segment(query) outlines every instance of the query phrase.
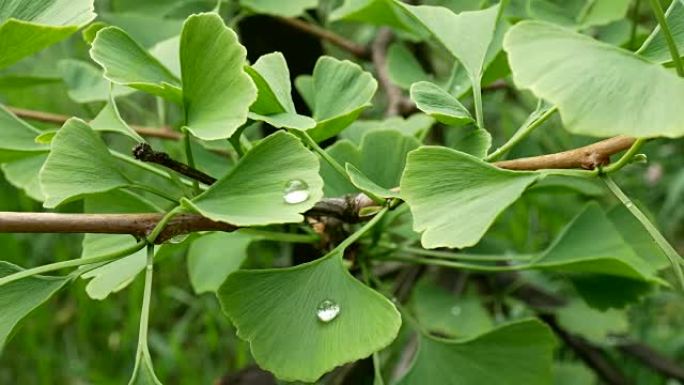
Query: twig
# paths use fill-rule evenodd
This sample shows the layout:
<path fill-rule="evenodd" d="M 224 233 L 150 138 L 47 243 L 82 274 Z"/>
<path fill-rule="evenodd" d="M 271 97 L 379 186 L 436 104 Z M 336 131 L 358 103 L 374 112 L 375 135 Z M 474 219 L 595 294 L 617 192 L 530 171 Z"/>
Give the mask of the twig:
<path fill-rule="evenodd" d="M 27 109 L 5 106 L 12 113 L 19 117 L 42 122 L 52 123 L 60 125 L 67 121 L 71 117 L 64 115 Z M 129 125 L 139 134 L 144 136 L 170 140 L 180 140 L 182 136 L 177 132 L 172 130 L 166 126 L 158 128 L 149 127 L 134 125 Z"/>
<path fill-rule="evenodd" d="M 167 153 L 154 151 L 150 145 L 146 143 L 139 143 L 134 147 L 132 152 L 135 158 L 144 162 L 154 163 L 166 167 L 192 179 L 208 185 L 215 183 L 217 179 L 197 169 L 171 158 Z"/>
<path fill-rule="evenodd" d="M 627 341 L 618 345 L 620 350 L 624 353 L 633 357 L 660 373 L 670 378 L 676 379 L 680 381 L 684 381 L 684 369 L 675 362 L 666 357 L 654 349 L 642 343 L 631 341 Z"/>
<path fill-rule="evenodd" d="M 567 345 L 575 351 L 578 357 L 596 372 L 607 384 L 614 385 L 627 385 L 632 383 L 617 367 L 606 358 L 603 352 L 600 348 L 594 346 L 583 338 L 571 334 L 560 327 L 553 316 L 547 315 L 540 316 Z"/>
<path fill-rule="evenodd" d="M 553 169 L 574 169 L 579 168 L 592 170 L 599 166 L 606 165 L 610 162 L 610 156 L 630 148 L 636 139 L 625 136 L 616 136 L 616 137 L 608 139 L 575 149 L 552 154 L 495 162 L 493 164 L 501 168 L 512 170 L 530 170 Z"/>
<path fill-rule="evenodd" d="M 389 76 L 387 65 L 387 50 L 394 37 L 391 29 L 383 26 L 378 33 L 372 45 L 372 60 L 375 67 L 379 83 L 382 89 L 384 89 L 387 99 L 387 106 L 385 116 L 389 117 L 399 115 L 403 97 L 401 89 L 392 82 Z"/>
<path fill-rule="evenodd" d="M 333 32 L 313 24 L 295 18 L 275 17 L 281 22 L 299 30 L 317 37 L 330 43 L 349 52 L 360 59 L 366 59 L 370 58 L 370 53 L 367 47 L 347 39 Z"/>

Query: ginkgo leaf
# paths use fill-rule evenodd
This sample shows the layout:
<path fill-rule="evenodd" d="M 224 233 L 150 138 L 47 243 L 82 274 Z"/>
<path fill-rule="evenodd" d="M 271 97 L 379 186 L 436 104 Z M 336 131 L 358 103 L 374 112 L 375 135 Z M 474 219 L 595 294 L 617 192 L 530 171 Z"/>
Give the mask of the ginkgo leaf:
<path fill-rule="evenodd" d="M 390 26 L 414 35 L 418 37 L 427 35 L 427 32 L 418 24 L 414 22 L 398 4 L 395 0 L 345 0 L 341 6 L 333 11 L 330 15 L 330 21 L 336 21 L 340 20 L 349 21 L 355 21 L 372 24 Z"/>
<path fill-rule="evenodd" d="M 406 136 L 411 136 L 420 140 L 426 136 L 428 130 L 435 124 L 435 120 L 431 117 L 422 113 L 416 113 L 407 118 L 394 116 L 383 120 L 358 120 L 353 123 L 343 131 L 339 135 L 341 139 L 346 139 L 358 145 L 361 144 L 363 137 L 371 131 L 396 131 Z"/>
<path fill-rule="evenodd" d="M 114 132 L 125 135 L 138 142 L 145 142 L 145 140 L 122 119 L 120 115 L 113 95 L 110 95 L 105 105 L 95 118 L 90 123 L 91 128 L 97 131 Z"/>
<path fill-rule="evenodd" d="M 113 83 L 137 89 L 148 93 L 166 98 L 175 102 L 180 102 L 181 96 L 180 81 L 170 70 L 165 67 L 153 56 L 136 42 L 124 31 L 117 27 L 105 27 L 98 32 L 90 50 L 90 57 L 104 69 L 104 76 Z"/>
<path fill-rule="evenodd" d="M 413 84 L 410 89 L 411 98 L 416 104 L 417 108 L 442 123 L 454 126 L 460 126 L 474 121 L 468 110 L 453 96 L 443 89 L 435 84 L 427 81 L 421 81 Z"/>
<path fill-rule="evenodd" d="M 528 4 L 529 13 L 533 18 L 578 28 L 586 28 L 592 26 L 604 25 L 617 20 L 624 18 L 629 8 L 630 0 L 531 0 Z"/>
<path fill-rule="evenodd" d="M 472 82 L 479 84 L 489 49 L 495 36 L 495 31 L 499 14 L 499 5 L 476 11 L 467 11 L 456 14 L 447 8 L 438 6 L 411 6 L 400 2 L 396 2 L 401 5 L 430 31 L 435 37 L 466 69 Z"/>
<path fill-rule="evenodd" d="M 388 189 L 380 186 L 370 179 L 353 165 L 350 162 L 345 165 L 346 172 L 349 179 L 352 184 L 364 193 L 383 198 L 397 198 L 399 194 Z"/>
<path fill-rule="evenodd" d="M 316 7 L 318 3 L 318 0 L 289 0 L 285 1 L 277 0 L 241 0 L 240 5 L 245 8 L 257 13 L 274 15 L 286 17 L 295 17 L 301 15 L 305 10 Z"/>
<path fill-rule="evenodd" d="M 0 163 L 24 157 L 36 155 L 49 150 L 49 146 L 35 142 L 35 138 L 42 132 L 17 117 L 3 106 L 0 104 Z"/>
<path fill-rule="evenodd" d="M 565 129 L 573 133 L 598 137 L 626 135 L 642 138 L 665 136 L 676 137 L 684 135 L 684 125 L 678 123 L 684 120 L 684 110 L 678 107 L 684 103 L 684 80 L 659 65 L 649 62 L 630 52 L 595 40 L 589 37 L 552 24 L 534 21 L 525 21 L 514 26 L 507 34 L 504 42 L 516 85 L 521 88 L 530 90 L 536 95 L 558 106 Z"/>
<path fill-rule="evenodd" d="M 34 276 L 22 279 L 0 286 L 0 307 L 2 310 L 0 313 L 0 352 L 1 352 L 11 332 L 17 323 L 29 313 L 48 299 L 67 283 L 71 279 L 64 277 L 51 277 Z M 22 270 L 21 268 L 8 262 L 0 261 L 0 277 L 4 277 L 18 272 Z"/>
<path fill-rule="evenodd" d="M 138 353 L 133 373 L 128 385 L 162 385 L 161 381 L 157 378 L 149 352 L 145 348 L 145 351 Z"/>
<path fill-rule="evenodd" d="M 341 61 L 328 56 L 322 56 L 317 62 L 313 72 L 311 87 L 311 101 L 313 105 L 313 118 L 317 123 L 316 127 L 307 131 L 315 141 L 322 141 L 337 134 L 356 120 L 363 110 L 371 106 L 370 102 L 377 89 L 377 82 L 370 73 L 364 71 L 358 64 L 345 60 Z"/>
<path fill-rule="evenodd" d="M 89 281 L 86 287 L 86 292 L 90 298 L 101 300 L 105 299 L 111 294 L 119 291 L 126 287 L 146 267 L 146 252 L 144 248 L 132 254 L 108 263 L 84 273 L 80 277 Z M 84 199 L 84 213 L 141 213 L 158 212 L 157 208 L 137 195 L 126 191 L 112 191 L 107 193 L 93 195 Z M 87 258 L 119 252 L 127 249 L 136 244 L 135 238 L 129 235 L 121 234 L 85 234 L 82 244 L 81 258 Z"/>
<path fill-rule="evenodd" d="M 195 136 L 204 140 L 224 139 L 229 137 L 242 125 L 246 122 L 250 106 L 256 98 L 256 87 L 243 68 L 246 60 L 246 50 L 239 42 L 236 33 L 227 27 L 219 15 L 214 12 L 190 16 L 184 23 L 180 45 L 180 58 L 183 87 L 183 100 L 186 128 Z"/>
<path fill-rule="evenodd" d="M 596 344 L 605 345 L 608 343 L 608 338 L 612 335 L 626 335 L 629 331 L 629 322 L 626 310 L 608 309 L 603 311 L 591 308 L 587 304 L 580 300 L 573 300 L 566 305 L 559 309 L 556 313 L 557 320 L 560 326 L 574 334 L 579 335 Z"/>
<path fill-rule="evenodd" d="M 472 246 L 478 242 L 501 212 L 519 198 L 526 188 L 538 179 L 539 174 L 532 172 L 516 172 L 500 169 L 470 155 L 442 147 L 426 146 L 409 153 L 401 183 L 401 196 L 409 206 L 414 218 L 414 230 L 422 233 L 421 242 L 424 248 L 446 247 L 461 248 Z"/>
<path fill-rule="evenodd" d="M 0 3 L 0 53 L 0 68 L 7 67 L 23 58 L 41 50 L 64 39 L 72 34 L 95 18 L 94 7 L 94 0 L 8 0 Z"/>
<path fill-rule="evenodd" d="M 337 251 L 315 261 L 289 268 L 256 270 L 241 270 L 231 274 L 217 293 L 223 309 L 236 327 L 238 336 L 250 343 L 252 354 L 260 367 L 272 372 L 281 380 L 314 382 L 325 373 L 340 365 L 366 357 L 388 345 L 397 335 L 401 322 L 401 317 L 393 304 L 386 298 L 367 287 L 350 275 L 344 264 L 341 251 Z"/>
<path fill-rule="evenodd" d="M 326 150 L 331 156 L 341 164 L 349 163 L 355 168 L 370 182 L 376 186 L 376 192 L 385 191 L 381 195 L 395 195 L 392 193 L 388 194 L 387 191 L 398 186 L 405 165 L 407 152 L 417 148 L 421 144 L 413 137 L 404 135 L 397 131 L 385 130 L 371 131 L 364 135 L 361 142 L 358 146 L 347 140 L 340 140 Z M 325 161 L 321 166 L 321 175 L 325 182 L 324 192 L 326 196 L 339 196 L 349 193 L 358 192 L 357 188 L 337 172 Z M 365 189 L 367 183 L 361 182 Z M 356 181 L 360 182 L 357 174 Z"/>
<path fill-rule="evenodd" d="M 217 291 L 229 275 L 238 269 L 247 256 L 247 248 L 252 240 L 250 236 L 239 232 L 227 233 L 214 232 L 204 235 L 192 242 L 187 255 L 187 265 L 190 281 L 196 294 Z"/>
<path fill-rule="evenodd" d="M 88 194 L 104 192 L 127 186 L 131 183 L 118 168 L 116 160 L 110 153 L 105 144 L 89 126 L 80 119 L 72 118 L 67 121 L 54 137 L 50 153 L 39 175 L 41 187 L 46 198 L 44 207 L 53 208 L 63 203 L 77 199 Z"/>
<path fill-rule="evenodd" d="M 208 190 L 193 199 L 182 201 L 185 206 L 211 219 L 240 226 L 249 226 L 297 222 L 303 220 L 301 213 L 312 207 L 322 196 L 323 181 L 318 174 L 319 168 L 318 158 L 312 153 L 293 135 L 282 131 L 278 131 L 264 139 L 251 149 L 229 173 L 211 186 Z"/>
<path fill-rule="evenodd" d="M 14 160 L 10 162 L 1 164 L 0 166 L 7 181 L 14 186 L 23 190 L 28 196 L 37 201 L 42 202 L 45 198 L 39 180 L 39 172 L 48 156 L 48 152 L 44 152 L 37 155 Z"/>
<path fill-rule="evenodd" d="M 420 63 L 413 54 L 404 44 L 398 43 L 394 43 L 389 48 L 387 54 L 387 73 L 393 83 L 404 89 L 409 89 L 413 83 L 430 80 L 431 76 L 425 72 Z"/>
<path fill-rule="evenodd" d="M 311 118 L 297 114 L 292 98 L 291 91 L 290 73 L 284 57 L 280 52 L 274 52 L 260 57 L 252 66 L 246 67 L 246 71 L 250 75 L 258 90 L 257 100 L 251 105 L 249 117 L 254 120 L 260 120 L 278 128 L 292 128 L 306 130 L 316 127 L 316 122 Z"/>
<path fill-rule="evenodd" d="M 68 94 L 70 98 L 78 103 L 86 103 L 98 101 L 105 101 L 109 100 L 111 92 L 116 97 L 130 94 L 136 90 L 130 88 L 117 85 L 111 90 L 111 84 L 104 78 L 101 70 L 90 63 L 78 60 L 70 59 L 65 59 L 58 62 L 58 67 L 62 75 L 63 80 L 68 88 Z"/>
<path fill-rule="evenodd" d="M 506 385 L 511 384 L 544 385 L 552 382 L 553 351 L 556 344 L 552 331 L 540 321 L 529 319 L 505 324 L 489 332 L 467 340 L 450 340 L 428 336 L 421 336 L 418 351 L 409 371 L 398 384 L 403 385 L 417 385 L 424 384 L 427 377 L 431 383 L 443 385 L 477 385 L 485 383 L 489 385 Z"/>

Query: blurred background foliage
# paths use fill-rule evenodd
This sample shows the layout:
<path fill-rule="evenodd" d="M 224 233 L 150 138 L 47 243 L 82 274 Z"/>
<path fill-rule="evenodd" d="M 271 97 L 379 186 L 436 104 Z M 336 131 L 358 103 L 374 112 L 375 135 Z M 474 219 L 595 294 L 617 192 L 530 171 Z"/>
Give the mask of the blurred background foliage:
<path fill-rule="evenodd" d="M 71 285 L 21 323 L 0 358 L 0 384 L 125 384 L 132 370 L 143 281 L 139 276 L 133 285 L 103 302 L 92 300 L 85 293 L 83 280 Z M 234 336 L 234 331 L 211 294 L 194 295 L 185 270 L 186 242 L 166 249 L 155 280 L 156 292 L 152 305 L 150 345 L 157 372 L 166 384 L 211 384 L 221 377 L 253 365 L 248 346 Z M 75 102 L 79 80 L 68 77 L 69 61 L 77 60 L 93 65 L 88 54 L 89 45 L 79 33 L 0 72 L 0 102 L 7 105 L 92 119 L 104 102 Z M 600 185 L 588 184 L 571 189 L 555 187 L 531 190 L 499 218 L 482 242 L 480 249 L 514 250 L 520 253 L 541 251 L 591 198 L 603 199 L 606 205 L 615 204 Z M 616 176 L 621 185 L 645 207 L 680 252 L 684 250 L 684 140 L 654 140 L 644 148 L 649 163 L 631 166 Z M 684 301 L 680 293 L 665 291 L 655 293 L 625 311 L 609 316 L 605 327 L 583 320 L 581 306 L 573 311 L 575 328 L 610 347 L 612 332 L 627 335 L 647 343 L 673 359 L 684 363 Z M 272 18 L 243 11 L 236 0 L 223 0 L 221 15 L 239 34 L 251 61 L 272 50 L 284 52 L 293 78 L 311 72 L 318 57 L 326 52 L 341 58 L 351 58 L 348 53 L 323 43 Z M 98 21 L 122 27 L 147 48 L 179 33 L 184 18 L 193 13 L 213 10 L 215 1 L 177 0 L 96 0 Z M 489 309 L 503 299 L 493 292 L 492 297 L 475 297 L 471 286 L 457 299 L 440 285 L 440 272 L 426 275 L 414 292 L 411 305 L 434 329 L 457 335 L 473 335 L 492 322 Z M 80 256 L 81 235 L 0 234 L 0 249 L 3 259 L 26 267 Z M 484 112 L 496 144 L 508 139 L 534 108 L 536 102 L 532 96 L 504 86 L 488 88 L 484 96 Z M 509 158 L 562 151 L 592 142 L 590 138 L 572 136 L 560 128 L 559 118 L 554 118 L 514 149 Z M 595 36 L 629 48 L 638 45 L 655 25 L 647 6 L 634 11 L 634 3 L 627 18 L 593 30 Z M 417 69 L 408 83 L 425 76 L 442 76 L 450 70 L 444 53 L 429 45 L 405 42 L 392 47 L 396 58 L 390 65 L 406 65 L 402 50 L 418 53 Z M 144 125 L 175 124 L 180 111 L 168 108 L 165 122 L 158 119 L 156 99 L 138 92 L 120 100 L 119 107 L 126 121 Z M 293 256 L 294 246 L 255 241 L 249 248 L 248 266 L 285 265 Z M 557 384 L 595 384 L 595 376 L 566 350 L 558 351 Z M 0 211 L 40 211 L 42 206 L 0 177 Z M 674 384 L 633 360 L 615 355 L 616 360 L 635 384 Z M 366 45 L 375 36 L 376 28 L 366 24 L 338 22 L 326 27 Z M 426 0 L 421 3 L 446 6 L 456 11 L 478 9 L 488 2 L 480 0 Z M 304 16 L 312 22 L 325 24 L 330 11 L 338 7 L 342 0 L 321 0 L 318 7 Z M 438 125 L 431 130 L 427 142 L 450 144 L 452 134 Z M 568 289 L 538 274 L 530 273 L 525 277 L 560 291 Z M 376 119 L 383 117 L 383 96 L 379 94 L 374 109 L 367 111 L 363 118 Z M 181 152 L 176 143 L 158 141 L 154 144 L 172 153 Z M 524 306 L 506 298 L 508 311 L 525 313 Z M 58 209 L 65 212 L 81 210 L 78 202 Z M 461 320 L 456 331 L 444 309 Z M 307 111 L 304 102 L 295 94 L 298 111 Z M 48 124 L 34 123 L 43 128 L 54 128 Z"/>

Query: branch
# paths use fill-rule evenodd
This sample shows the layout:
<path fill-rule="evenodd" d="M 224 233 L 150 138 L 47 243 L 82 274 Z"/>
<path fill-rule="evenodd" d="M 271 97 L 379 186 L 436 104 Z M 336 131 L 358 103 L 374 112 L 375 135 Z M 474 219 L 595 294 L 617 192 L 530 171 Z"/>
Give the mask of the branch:
<path fill-rule="evenodd" d="M 635 358 L 656 371 L 670 378 L 676 379 L 680 381 L 684 381 L 684 369 L 675 362 L 664 356 L 659 352 L 649 346 L 639 342 L 631 341 L 627 341 L 617 345 L 622 352 Z"/>
<path fill-rule="evenodd" d="M 6 106 L 7 110 L 19 117 L 42 122 L 52 123 L 60 125 L 64 124 L 70 117 L 69 116 L 40 111 L 33 110 L 14 107 Z M 152 137 L 170 140 L 181 140 L 181 134 L 166 127 L 157 128 L 134 125 L 129 126 L 142 136 Z"/>
<path fill-rule="evenodd" d="M 361 59 L 367 59 L 370 57 L 370 53 L 367 47 L 347 39 L 333 32 L 316 25 L 294 18 L 277 17 L 275 18 L 281 22 L 301 31 L 317 37 L 353 54 L 355 56 Z M 288 0 L 280 0 L 284 2 Z"/>
<path fill-rule="evenodd" d="M 372 45 L 372 61 L 376 69 L 378 80 L 381 87 L 385 92 L 387 99 L 387 107 L 385 115 L 388 117 L 399 115 L 403 99 L 402 90 L 392 82 L 389 76 L 387 65 L 387 55 L 388 47 L 394 37 L 391 29 L 383 26 L 378 33 Z"/>
<path fill-rule="evenodd" d="M 616 137 L 608 139 L 575 149 L 557 153 L 518 159 L 501 161 L 493 163 L 496 167 L 512 170 L 529 170 L 552 169 L 572 169 L 579 168 L 592 170 L 599 166 L 610 164 L 610 156 L 625 150 L 629 148 L 637 139 L 625 136 L 616 136 Z"/>
<path fill-rule="evenodd" d="M 172 159 L 167 153 L 154 151 L 150 145 L 146 143 L 139 143 L 134 147 L 132 152 L 134 157 L 139 160 L 145 162 L 154 163 L 166 167 L 192 179 L 207 185 L 211 185 L 217 181 L 217 179 L 201 171 L 183 163 Z"/>

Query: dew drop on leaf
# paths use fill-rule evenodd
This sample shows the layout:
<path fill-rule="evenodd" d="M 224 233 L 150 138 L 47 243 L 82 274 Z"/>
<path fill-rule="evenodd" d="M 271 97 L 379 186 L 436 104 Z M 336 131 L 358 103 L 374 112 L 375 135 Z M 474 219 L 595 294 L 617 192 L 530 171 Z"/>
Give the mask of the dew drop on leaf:
<path fill-rule="evenodd" d="M 457 305 L 456 305 L 452 307 L 450 311 L 453 316 L 459 316 L 461 313 L 461 307 Z"/>
<path fill-rule="evenodd" d="M 340 306 L 336 303 L 330 300 L 324 300 L 318 305 L 316 314 L 319 320 L 326 323 L 331 321 L 335 319 L 338 315 L 340 311 Z"/>
<path fill-rule="evenodd" d="M 286 203 L 291 204 L 296 204 L 301 203 L 307 200 L 310 196 L 309 187 L 304 181 L 298 179 L 294 179 L 287 182 L 284 189 L 283 194 L 283 198 Z"/>

